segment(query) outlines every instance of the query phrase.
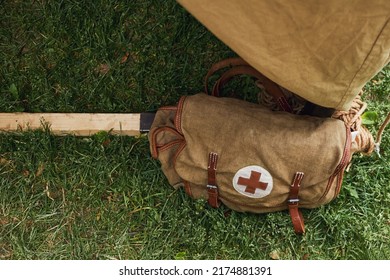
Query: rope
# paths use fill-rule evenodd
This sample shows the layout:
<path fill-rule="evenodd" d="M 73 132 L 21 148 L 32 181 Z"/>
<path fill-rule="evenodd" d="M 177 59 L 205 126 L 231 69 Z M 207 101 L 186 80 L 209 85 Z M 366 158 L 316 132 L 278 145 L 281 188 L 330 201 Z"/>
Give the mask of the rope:
<path fill-rule="evenodd" d="M 352 131 L 358 131 L 359 133 L 356 139 L 356 143 L 359 145 L 357 151 L 362 153 L 366 155 L 370 155 L 374 151 L 380 156 L 379 149 L 382 138 L 383 133 L 385 129 L 390 122 L 390 111 L 385 120 L 381 125 L 377 133 L 375 141 L 372 135 L 368 129 L 362 124 L 362 120 L 361 116 L 367 107 L 367 104 L 361 100 L 361 92 L 353 101 L 351 107 L 349 111 L 336 111 L 332 117 L 339 119 L 344 121 L 346 125 L 350 127 Z"/>
<path fill-rule="evenodd" d="M 389 112 L 385 120 L 382 124 L 379 130 L 378 131 L 376 138 L 377 140 L 375 144 L 375 150 L 379 156 L 380 154 L 380 144 L 382 139 L 382 135 L 384 130 L 386 127 L 390 122 L 390 112 Z"/>
<path fill-rule="evenodd" d="M 362 154 L 369 155 L 375 150 L 375 142 L 373 137 L 369 130 L 362 124 L 362 120 L 361 116 L 367 107 L 367 103 L 363 102 L 361 99 L 361 93 L 356 96 L 351 105 L 349 111 L 336 111 L 332 117 L 344 121 L 344 123 L 354 131 L 358 132 L 355 141 L 357 145 L 357 152 L 361 152 Z"/>

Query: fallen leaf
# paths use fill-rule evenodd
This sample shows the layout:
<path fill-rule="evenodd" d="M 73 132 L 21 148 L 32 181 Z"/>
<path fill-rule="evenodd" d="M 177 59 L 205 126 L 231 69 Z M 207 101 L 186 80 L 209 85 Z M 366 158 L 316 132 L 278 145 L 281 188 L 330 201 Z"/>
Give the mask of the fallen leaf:
<path fill-rule="evenodd" d="M 6 225 L 10 223 L 9 219 L 5 218 L 1 218 L 0 221 L 0 225 L 2 226 Z"/>
<path fill-rule="evenodd" d="M 102 144 L 104 147 L 108 147 L 111 142 L 111 140 L 109 139 L 105 139 L 107 140 L 104 140 Z"/>
<path fill-rule="evenodd" d="M 175 257 L 175 260 L 186 260 L 187 258 L 187 253 L 185 252 L 179 252 L 175 255 L 174 259 Z"/>
<path fill-rule="evenodd" d="M 269 255 L 271 259 L 275 260 L 279 260 L 280 258 L 279 254 L 277 250 L 273 250 L 275 251 L 272 251 Z"/>
<path fill-rule="evenodd" d="M 224 213 L 224 217 L 227 218 L 231 215 L 232 211 L 230 210 L 226 210 Z"/>
<path fill-rule="evenodd" d="M 11 257 L 12 255 L 12 250 L 9 245 L 4 244 L 0 244 L 0 259 L 7 259 Z"/>
<path fill-rule="evenodd" d="M 107 64 L 100 64 L 99 66 L 95 68 L 95 71 L 100 74 L 103 74 L 104 75 L 108 73 L 110 69 L 110 66 Z"/>
<path fill-rule="evenodd" d="M 37 170 L 35 174 L 36 177 L 38 177 L 42 175 L 45 168 L 44 164 L 42 163 L 40 163 Z"/>
<path fill-rule="evenodd" d="M 46 69 L 49 70 L 51 70 L 55 68 L 56 67 L 56 63 L 50 62 L 49 61 L 46 65 Z"/>
<path fill-rule="evenodd" d="M 45 191 L 48 198 L 54 201 L 54 198 L 53 198 L 49 189 L 49 183 L 46 183 L 45 187 Z"/>
<path fill-rule="evenodd" d="M 0 165 L 2 165 L 6 166 L 10 164 L 12 162 L 9 160 L 4 158 L 0 158 Z"/>
<path fill-rule="evenodd" d="M 9 91 L 12 95 L 14 99 L 18 99 L 19 97 L 19 92 L 17 87 L 13 82 L 9 87 Z"/>
<path fill-rule="evenodd" d="M 19 51 L 19 55 L 22 55 L 29 52 L 30 50 L 25 44 L 24 47 L 23 45 Z"/>
<path fill-rule="evenodd" d="M 378 119 L 378 113 L 374 111 L 367 111 L 361 115 L 362 123 L 362 124 L 367 125 L 371 125 L 376 123 Z"/>
<path fill-rule="evenodd" d="M 125 63 L 128 59 L 130 54 L 128 53 L 130 52 L 126 52 L 126 53 L 121 59 L 120 64 L 121 64 Z"/>

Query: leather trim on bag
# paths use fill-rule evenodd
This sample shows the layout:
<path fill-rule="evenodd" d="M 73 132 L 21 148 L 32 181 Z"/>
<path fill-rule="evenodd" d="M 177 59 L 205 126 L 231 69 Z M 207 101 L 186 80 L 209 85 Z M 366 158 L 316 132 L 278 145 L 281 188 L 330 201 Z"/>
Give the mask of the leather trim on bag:
<path fill-rule="evenodd" d="M 181 123 L 182 119 L 182 111 L 183 113 L 184 102 L 186 98 L 186 96 L 182 96 L 179 101 L 177 107 L 177 112 L 176 112 L 174 124 L 177 130 L 177 131 L 183 135 Z"/>
<path fill-rule="evenodd" d="M 168 143 L 164 145 L 160 146 L 157 147 L 158 151 L 159 152 L 163 152 L 170 149 L 171 148 L 177 145 L 182 143 L 184 141 L 182 140 L 175 140 L 173 141 Z"/>
<path fill-rule="evenodd" d="M 336 198 L 339 194 L 340 193 L 343 180 L 344 176 L 344 170 L 338 174 L 337 179 L 337 183 L 335 191 L 334 198 Z"/>
<path fill-rule="evenodd" d="M 184 185 L 184 189 L 187 195 L 188 195 L 193 198 L 193 196 L 190 183 L 187 181 L 183 181 Z"/>
<path fill-rule="evenodd" d="M 324 193 L 318 201 L 320 201 L 324 199 L 328 193 L 335 179 L 341 171 L 342 173 L 348 164 L 350 160 L 351 154 L 350 147 L 351 149 L 351 134 L 350 129 L 347 125 L 346 127 L 346 142 L 344 146 L 343 156 L 342 157 L 340 161 L 340 162 L 335 169 L 335 170 L 329 179 L 328 182 L 326 189 Z M 336 189 L 340 191 L 342 182 L 338 179 Z M 337 195 L 335 193 L 334 199 Z"/>
<path fill-rule="evenodd" d="M 163 110 L 176 111 L 177 110 L 177 106 L 162 106 L 164 107 L 160 107 L 159 110 Z"/>
<path fill-rule="evenodd" d="M 158 134 L 162 132 L 167 131 L 173 134 L 178 136 L 181 140 L 182 141 L 184 141 L 184 137 L 174 129 L 170 127 L 159 127 L 151 132 L 151 136 L 150 139 L 152 148 L 152 152 L 151 153 L 153 158 L 157 159 L 159 150 L 162 147 L 169 144 L 170 142 L 163 145 L 158 145 L 156 137 L 157 139 Z M 178 140 L 174 140 L 173 142 L 177 141 Z"/>

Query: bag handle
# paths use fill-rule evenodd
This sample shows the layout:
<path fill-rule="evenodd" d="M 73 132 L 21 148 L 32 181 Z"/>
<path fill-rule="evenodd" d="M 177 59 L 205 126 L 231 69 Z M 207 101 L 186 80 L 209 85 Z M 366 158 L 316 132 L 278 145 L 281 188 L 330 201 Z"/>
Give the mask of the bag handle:
<path fill-rule="evenodd" d="M 248 75 L 253 77 L 260 81 L 263 85 L 267 92 L 271 94 L 274 100 L 279 106 L 281 110 L 288 112 L 293 113 L 293 111 L 286 98 L 283 92 L 278 85 L 266 77 L 258 71 L 251 66 L 245 61 L 241 58 L 229 58 L 216 63 L 212 66 L 208 72 L 205 78 L 205 92 L 209 94 L 208 88 L 209 78 L 217 71 L 227 67 L 232 67 L 224 73 L 215 83 L 212 90 L 211 95 L 218 96 L 223 86 L 228 82 L 234 77 L 240 75 Z"/>
<path fill-rule="evenodd" d="M 217 71 L 227 67 L 232 67 L 240 65 L 248 65 L 244 60 L 238 57 L 234 58 L 230 58 L 222 60 L 212 65 L 205 77 L 205 93 L 209 94 L 208 90 L 208 86 L 209 78 Z"/>

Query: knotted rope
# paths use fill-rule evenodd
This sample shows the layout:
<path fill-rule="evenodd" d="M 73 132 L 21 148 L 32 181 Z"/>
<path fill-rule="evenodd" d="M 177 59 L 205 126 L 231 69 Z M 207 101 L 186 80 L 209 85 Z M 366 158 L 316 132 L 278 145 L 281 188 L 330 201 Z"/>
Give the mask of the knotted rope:
<path fill-rule="evenodd" d="M 389 113 L 379 129 L 376 136 L 376 142 L 368 129 L 362 124 L 362 120 L 361 116 L 367 107 L 367 104 L 361 100 L 362 92 L 356 96 L 351 105 L 350 111 L 336 111 L 332 117 L 342 120 L 353 131 L 359 132 L 355 141 L 357 145 L 357 152 L 367 155 L 371 155 L 374 150 L 379 154 L 379 149 L 382 138 L 383 131 L 390 122 L 390 111 Z"/>
<path fill-rule="evenodd" d="M 363 102 L 361 99 L 361 93 L 356 96 L 351 105 L 350 109 L 347 111 L 336 111 L 331 117 L 342 120 L 347 126 L 351 128 L 351 132 L 352 131 L 358 132 L 355 139 L 357 152 L 361 152 L 362 154 L 369 155 L 375 150 L 375 142 L 373 137 L 369 130 L 362 124 L 362 120 L 361 116 L 367 107 L 367 103 Z"/>
<path fill-rule="evenodd" d="M 259 103 L 272 110 L 275 111 L 279 110 L 279 108 L 278 104 L 274 100 L 272 95 L 268 93 L 261 82 L 261 81 L 257 80 L 255 83 L 256 85 L 260 90 L 257 97 Z M 292 109 L 294 114 L 299 114 L 300 111 L 304 108 L 305 100 L 294 94 L 288 90 L 282 87 L 280 87 L 286 98 Z"/>

